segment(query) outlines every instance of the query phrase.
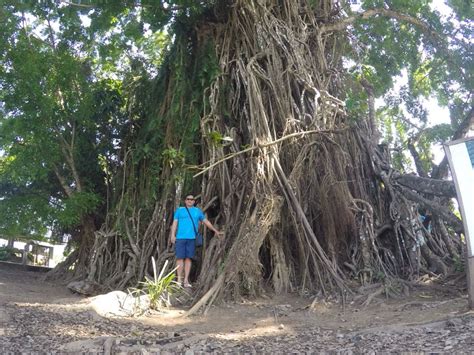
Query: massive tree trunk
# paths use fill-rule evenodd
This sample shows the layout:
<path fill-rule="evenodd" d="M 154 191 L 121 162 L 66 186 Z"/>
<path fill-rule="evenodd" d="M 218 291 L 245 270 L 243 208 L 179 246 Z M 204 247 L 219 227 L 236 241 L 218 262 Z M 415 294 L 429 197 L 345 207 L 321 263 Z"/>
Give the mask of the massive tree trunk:
<path fill-rule="evenodd" d="M 189 41 L 186 47 L 193 55 L 212 45 L 220 72 L 203 92 L 205 103 L 200 111 L 201 165 L 194 181 L 200 184 L 202 201 L 214 211 L 211 221 L 226 231 L 224 241 L 208 239 L 198 274 L 196 304 L 191 313 L 223 296 L 235 298 L 260 294 L 268 284 L 277 292 L 307 290 L 344 294 L 349 288 L 349 279 L 357 279 L 364 283 L 395 277 L 409 277 L 420 270 L 412 262 L 424 263 L 412 251 L 425 257 L 431 264 L 441 259 L 435 257 L 444 251 L 443 246 L 433 251 L 430 233 L 416 235 L 419 226 L 417 204 L 411 201 L 414 185 L 410 177 L 394 177 L 386 147 L 377 143 L 378 133 L 374 124 L 373 110 L 364 117 L 349 117 L 344 106 L 344 86 L 350 79 L 344 75 L 342 59 L 347 43 L 344 33 L 330 31 L 322 25 L 337 23 L 344 15 L 334 1 L 257 1 L 239 0 L 228 6 L 226 2 L 218 2 L 221 6 L 175 41 Z M 121 287 L 140 280 L 149 269 L 149 258 L 155 256 L 162 262 L 171 255 L 166 249 L 171 214 L 181 194 L 182 182 L 168 167 L 161 171 L 162 190 L 153 210 L 146 213 L 140 209 L 140 185 L 150 177 L 131 174 L 140 170 L 125 159 L 124 178 L 119 181 L 121 194 L 114 217 L 97 235 L 89 277 L 102 283 Z M 162 75 L 166 89 L 158 110 L 163 117 L 171 110 L 171 103 L 184 89 L 178 85 L 199 85 L 194 76 L 187 78 Z M 162 129 L 170 146 L 179 149 L 184 141 L 169 121 Z M 195 104 L 190 100 L 188 111 L 182 101 L 178 111 L 190 120 L 196 115 Z M 197 56 L 187 68 L 197 68 Z M 452 187 L 447 185 L 446 192 L 452 195 Z M 444 218 L 456 218 L 445 211 Z M 362 84 L 351 84 L 364 91 Z M 446 271 L 439 264 L 437 270 Z"/>

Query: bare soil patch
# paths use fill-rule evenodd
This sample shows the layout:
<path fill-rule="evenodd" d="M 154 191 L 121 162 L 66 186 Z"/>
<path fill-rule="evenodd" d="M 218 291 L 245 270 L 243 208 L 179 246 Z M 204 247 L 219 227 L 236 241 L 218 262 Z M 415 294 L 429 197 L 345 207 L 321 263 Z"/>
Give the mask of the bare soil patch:
<path fill-rule="evenodd" d="M 375 298 L 366 308 L 360 301 L 349 303 L 344 306 L 328 301 L 313 302 L 315 297 L 301 297 L 294 295 L 284 295 L 212 307 L 207 315 L 183 317 L 186 308 L 177 308 L 136 318 L 122 318 L 106 319 L 99 316 L 90 308 L 90 299 L 72 293 L 62 285 L 44 282 L 42 273 L 27 271 L 0 263 L 0 351 L 5 352 L 58 352 L 94 351 L 108 353 L 150 353 L 183 352 L 291 352 L 314 351 L 361 352 L 367 353 L 384 351 L 399 352 L 468 352 L 474 349 L 474 314 L 468 311 L 465 289 L 458 290 L 455 286 L 444 287 L 438 286 L 413 288 L 409 295 L 399 299 Z"/>

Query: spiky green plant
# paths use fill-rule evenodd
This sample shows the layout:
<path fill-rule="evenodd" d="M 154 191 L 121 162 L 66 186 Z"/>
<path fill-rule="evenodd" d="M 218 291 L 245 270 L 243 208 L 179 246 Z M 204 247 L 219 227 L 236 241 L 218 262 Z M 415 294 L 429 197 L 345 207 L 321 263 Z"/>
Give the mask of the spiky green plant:
<path fill-rule="evenodd" d="M 176 268 L 172 269 L 169 273 L 165 274 L 169 262 L 166 260 L 159 274 L 157 274 L 157 269 L 154 257 L 152 257 L 153 275 L 153 279 L 146 276 L 144 281 L 139 283 L 139 288 L 133 289 L 131 294 L 147 294 L 150 299 L 150 307 L 153 309 L 160 309 L 164 307 L 169 307 L 171 304 L 171 296 L 182 290 L 182 286 L 175 281 L 175 274 Z"/>

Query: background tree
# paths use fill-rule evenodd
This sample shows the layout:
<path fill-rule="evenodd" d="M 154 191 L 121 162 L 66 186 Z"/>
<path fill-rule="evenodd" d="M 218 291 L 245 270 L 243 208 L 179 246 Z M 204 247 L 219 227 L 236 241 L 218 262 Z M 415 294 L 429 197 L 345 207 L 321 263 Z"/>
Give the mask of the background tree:
<path fill-rule="evenodd" d="M 67 264 L 79 262 L 74 273 L 83 277 L 84 267 L 88 262 L 95 231 L 103 222 L 106 214 L 107 174 L 113 172 L 116 153 L 114 137 L 118 136 L 117 127 L 123 120 L 121 109 L 122 102 L 117 85 L 111 80 L 99 80 L 92 73 L 91 58 L 87 56 L 88 42 L 79 14 L 67 7 L 57 8 L 45 3 L 14 6 L 2 5 L 1 61 L 2 65 L 0 86 L 2 99 L 1 144 L 3 155 L 1 170 L 2 192 L 2 209 L 18 218 L 4 219 L 7 229 L 20 224 L 24 229 L 36 225 L 40 233 L 44 234 L 46 228 L 57 234 L 71 233 L 75 250 Z"/>

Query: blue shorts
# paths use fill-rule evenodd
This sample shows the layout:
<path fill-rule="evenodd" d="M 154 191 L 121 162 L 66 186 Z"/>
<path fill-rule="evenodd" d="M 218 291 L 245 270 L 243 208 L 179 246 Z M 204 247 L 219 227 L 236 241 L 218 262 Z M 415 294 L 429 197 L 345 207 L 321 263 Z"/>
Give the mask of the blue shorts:
<path fill-rule="evenodd" d="M 195 239 L 176 239 L 175 246 L 175 250 L 176 258 L 179 259 L 193 258 L 195 254 Z"/>

